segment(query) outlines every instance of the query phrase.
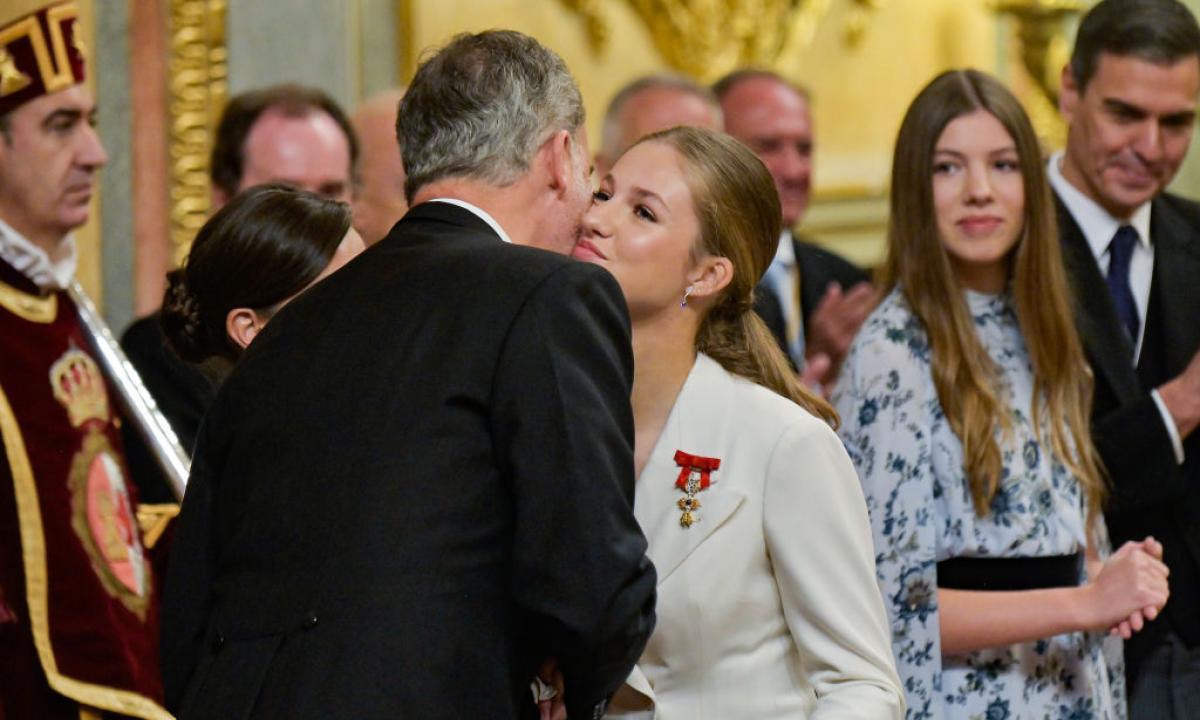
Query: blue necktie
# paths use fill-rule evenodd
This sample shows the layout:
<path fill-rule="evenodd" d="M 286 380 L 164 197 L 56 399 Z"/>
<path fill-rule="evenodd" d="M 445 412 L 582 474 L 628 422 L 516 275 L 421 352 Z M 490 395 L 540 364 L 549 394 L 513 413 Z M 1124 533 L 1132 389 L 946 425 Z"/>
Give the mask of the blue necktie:
<path fill-rule="evenodd" d="M 1136 347 L 1140 323 L 1130 284 L 1130 269 L 1132 253 L 1138 240 L 1137 230 L 1128 225 L 1122 225 L 1117 231 L 1111 242 L 1109 249 L 1110 258 L 1107 276 L 1107 284 L 1116 308 L 1118 316 L 1128 333 L 1132 344 Z"/>

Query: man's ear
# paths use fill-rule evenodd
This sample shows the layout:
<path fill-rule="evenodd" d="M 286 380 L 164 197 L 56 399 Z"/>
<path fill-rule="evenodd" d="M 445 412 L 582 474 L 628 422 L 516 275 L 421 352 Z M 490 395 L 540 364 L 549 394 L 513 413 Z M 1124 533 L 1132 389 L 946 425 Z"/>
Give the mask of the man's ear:
<path fill-rule="evenodd" d="M 728 258 L 721 256 L 707 256 L 698 262 L 696 267 L 689 274 L 689 284 L 692 289 L 690 297 L 695 299 L 706 298 L 715 298 L 732 282 L 734 269 L 732 262 Z"/>
<path fill-rule="evenodd" d="M 238 347 L 245 350 L 266 324 L 266 319 L 261 316 L 253 309 L 241 307 L 232 309 L 227 313 L 226 322 L 226 331 L 228 336 Z"/>
<path fill-rule="evenodd" d="M 550 188 L 560 195 L 566 193 L 572 186 L 574 168 L 573 145 L 570 133 L 566 130 L 560 130 L 555 133 L 544 143 L 541 151 L 544 155 L 544 161 L 546 165 L 548 183 Z"/>
<path fill-rule="evenodd" d="M 1061 85 L 1058 102 L 1060 113 L 1067 125 L 1071 124 L 1080 100 L 1080 92 L 1070 65 L 1068 64 L 1063 67 L 1061 78 Z"/>

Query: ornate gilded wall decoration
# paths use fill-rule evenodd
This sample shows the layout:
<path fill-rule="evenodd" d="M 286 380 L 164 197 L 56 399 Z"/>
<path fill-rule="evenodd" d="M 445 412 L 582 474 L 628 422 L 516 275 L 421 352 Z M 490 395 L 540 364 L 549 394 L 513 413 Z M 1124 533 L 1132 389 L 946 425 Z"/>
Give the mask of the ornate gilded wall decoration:
<path fill-rule="evenodd" d="M 1060 146 L 1065 142 L 1065 127 L 1058 110 L 1061 69 L 1069 62 L 1070 50 L 1066 36 L 1065 21 L 1081 13 L 1086 5 L 1079 0 L 993 0 L 991 6 L 998 15 L 1011 17 L 1015 22 L 1022 67 L 1037 90 L 1035 94 L 1024 98 L 1027 109 L 1040 136 L 1053 145 Z"/>
<path fill-rule="evenodd" d="M 889 0 L 853 0 L 853 8 L 843 26 L 843 39 L 846 45 L 851 48 L 857 48 L 862 42 L 870 23 L 871 16 L 875 12 L 883 9 Z"/>
<path fill-rule="evenodd" d="M 210 205 L 208 166 L 213 132 L 227 96 L 227 51 L 225 43 L 226 0 L 170 0 L 169 114 L 170 118 L 170 217 L 172 254 L 176 265 L 182 262 L 196 233 L 208 216 Z"/>
<path fill-rule="evenodd" d="M 568 8 L 580 14 L 584 18 L 590 45 L 595 52 L 603 52 L 607 46 L 610 30 L 601 13 L 599 8 L 601 0 L 561 0 Z"/>
<path fill-rule="evenodd" d="M 748 65 L 771 66 L 790 41 L 809 42 L 820 20 L 828 10 L 830 0 L 626 0 L 650 31 L 656 47 L 670 66 L 682 72 L 705 81 L 710 81 L 738 67 Z M 608 29 L 600 9 L 600 0 L 560 0 L 569 8 L 585 17 L 593 48 L 602 52 Z"/>

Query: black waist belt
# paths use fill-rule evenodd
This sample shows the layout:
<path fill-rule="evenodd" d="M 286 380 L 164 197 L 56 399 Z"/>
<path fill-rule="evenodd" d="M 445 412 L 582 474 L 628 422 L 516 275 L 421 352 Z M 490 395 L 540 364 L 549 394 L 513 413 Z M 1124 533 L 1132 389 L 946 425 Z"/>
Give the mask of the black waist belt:
<path fill-rule="evenodd" d="M 937 584 L 939 588 L 963 590 L 1010 591 L 1079 586 L 1084 558 L 1082 551 L 1075 554 L 1043 557 L 956 557 L 937 563 Z"/>

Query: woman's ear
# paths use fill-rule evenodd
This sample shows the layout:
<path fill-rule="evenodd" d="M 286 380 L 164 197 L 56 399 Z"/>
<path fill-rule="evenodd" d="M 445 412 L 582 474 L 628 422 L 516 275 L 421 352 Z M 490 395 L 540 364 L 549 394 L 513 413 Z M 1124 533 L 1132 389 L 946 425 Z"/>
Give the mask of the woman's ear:
<path fill-rule="evenodd" d="M 232 309 L 227 313 L 226 322 L 226 332 L 231 341 L 244 351 L 266 324 L 266 319 L 254 310 L 242 307 Z"/>
<path fill-rule="evenodd" d="M 734 267 L 732 263 L 728 258 L 721 256 L 708 256 L 699 261 L 697 265 L 689 275 L 689 284 L 691 288 L 690 298 L 696 299 L 715 297 L 729 285 L 733 278 Z"/>

